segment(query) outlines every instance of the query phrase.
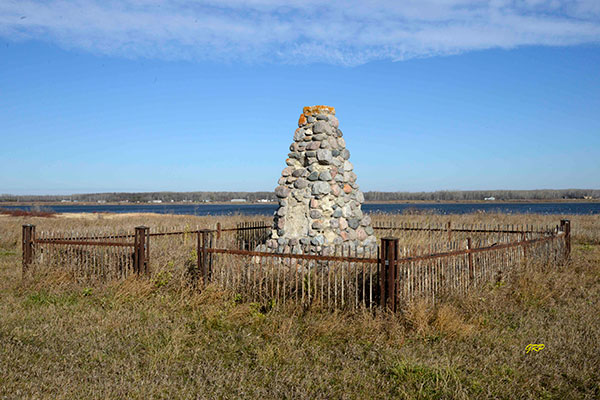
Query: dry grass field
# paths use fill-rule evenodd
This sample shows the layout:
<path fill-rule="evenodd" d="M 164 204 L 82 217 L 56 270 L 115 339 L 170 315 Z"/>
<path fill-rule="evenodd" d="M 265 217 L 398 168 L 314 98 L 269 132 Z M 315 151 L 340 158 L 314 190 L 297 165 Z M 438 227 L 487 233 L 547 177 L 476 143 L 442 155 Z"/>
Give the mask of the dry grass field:
<path fill-rule="evenodd" d="M 0 399 L 40 398 L 57 399 L 90 398 L 163 398 L 234 399 L 241 398 L 448 399 L 492 398 L 511 399 L 600 399 L 600 216 L 562 216 L 572 219 L 573 247 L 571 261 L 559 268 L 533 264 L 500 282 L 435 306 L 416 302 L 404 314 L 332 313 L 316 309 L 304 310 L 289 307 L 271 311 L 258 304 L 237 302 L 235 296 L 209 289 L 201 293 L 192 292 L 183 282 L 154 273 L 154 277 L 113 282 L 76 282 L 59 271 L 44 271 L 25 281 L 21 280 L 20 255 L 21 224 L 34 223 L 38 230 L 82 231 L 99 230 L 131 232 L 134 226 L 143 224 L 153 227 L 213 227 L 217 220 L 227 227 L 246 216 L 206 217 L 143 215 L 113 216 L 101 214 L 83 217 L 54 217 L 0 216 Z M 374 215 L 375 221 L 502 224 L 557 224 L 561 216 L 473 214 L 467 215 Z M 546 347 L 538 352 L 524 352 L 529 343 L 543 343 Z"/>

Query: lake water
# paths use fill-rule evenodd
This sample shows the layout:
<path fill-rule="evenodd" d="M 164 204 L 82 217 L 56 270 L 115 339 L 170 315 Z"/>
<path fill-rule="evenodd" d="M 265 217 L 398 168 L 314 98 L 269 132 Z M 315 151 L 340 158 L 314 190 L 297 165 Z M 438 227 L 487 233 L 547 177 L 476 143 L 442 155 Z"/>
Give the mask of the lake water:
<path fill-rule="evenodd" d="M 441 214 L 460 214 L 478 212 L 486 212 L 491 213 L 495 212 L 519 214 L 600 214 L 600 202 L 595 203 L 493 203 L 459 204 L 426 203 L 412 204 L 362 204 L 362 210 L 368 213 L 402 213 L 405 209 L 428 210 Z M 231 214 L 254 215 L 272 215 L 278 207 L 275 203 L 265 204 L 168 204 L 162 204 L 98 205 L 84 205 L 66 204 L 42 206 L 43 209 L 47 209 L 60 213 L 95 213 L 99 212 L 120 213 L 149 213 L 199 215 L 226 215 Z M 30 210 L 32 206 L 4 206 L 0 204 L 0 208 Z"/>

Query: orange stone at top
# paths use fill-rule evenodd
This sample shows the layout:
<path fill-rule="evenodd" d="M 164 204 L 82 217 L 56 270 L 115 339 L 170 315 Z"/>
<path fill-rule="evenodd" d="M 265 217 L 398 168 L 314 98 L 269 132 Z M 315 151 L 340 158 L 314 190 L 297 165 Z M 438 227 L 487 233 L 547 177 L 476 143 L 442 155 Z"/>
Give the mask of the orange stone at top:
<path fill-rule="evenodd" d="M 309 116 L 309 115 L 324 114 L 330 114 L 335 115 L 335 108 L 333 107 L 322 105 L 314 105 L 316 106 L 308 107 L 304 107 L 303 110 L 304 115 Z"/>
<path fill-rule="evenodd" d="M 301 114 L 298 122 L 299 127 L 305 125 L 307 122 L 305 114 Z"/>

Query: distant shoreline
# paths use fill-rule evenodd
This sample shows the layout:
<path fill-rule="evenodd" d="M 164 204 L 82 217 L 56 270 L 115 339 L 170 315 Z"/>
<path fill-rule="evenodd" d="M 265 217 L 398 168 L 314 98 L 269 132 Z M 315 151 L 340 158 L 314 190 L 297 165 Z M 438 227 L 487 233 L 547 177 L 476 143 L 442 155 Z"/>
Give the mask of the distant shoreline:
<path fill-rule="evenodd" d="M 209 205 L 277 205 L 277 201 L 267 202 L 232 202 L 223 201 L 219 202 L 164 202 L 160 203 L 144 202 L 108 202 L 104 203 L 92 202 L 0 202 L 0 209 L 4 206 L 37 206 L 41 207 L 46 206 L 69 205 L 76 206 L 131 206 L 150 205 L 154 206 L 185 205 L 192 205 L 196 206 Z M 403 200 L 381 201 L 365 201 L 364 204 L 525 204 L 556 203 L 600 203 L 600 199 L 554 199 L 536 200 L 525 199 L 521 200 L 495 200 L 491 201 L 485 200 Z"/>

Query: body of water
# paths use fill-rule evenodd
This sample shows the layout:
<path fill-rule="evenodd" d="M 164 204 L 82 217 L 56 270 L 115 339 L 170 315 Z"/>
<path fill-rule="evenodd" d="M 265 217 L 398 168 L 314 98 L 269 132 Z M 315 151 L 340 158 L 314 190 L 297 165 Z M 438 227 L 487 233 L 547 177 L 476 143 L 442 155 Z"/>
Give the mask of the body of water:
<path fill-rule="evenodd" d="M 476 212 L 526 214 L 600 214 L 600 203 L 594 203 L 487 203 L 465 204 L 424 203 L 414 204 L 362 204 L 362 210 L 367 213 L 403 213 L 406 209 L 417 210 L 428 210 L 441 214 L 460 214 Z M 66 204 L 42 206 L 43 210 L 51 210 L 58 213 L 97 213 L 101 212 L 118 213 L 148 213 L 171 214 L 200 215 L 226 215 L 231 214 L 254 215 L 271 215 L 277 210 L 277 205 L 273 203 L 267 204 L 147 204 L 109 205 L 103 204 L 89 205 Z M 0 206 L 0 208 L 30 210 L 36 206 Z"/>

